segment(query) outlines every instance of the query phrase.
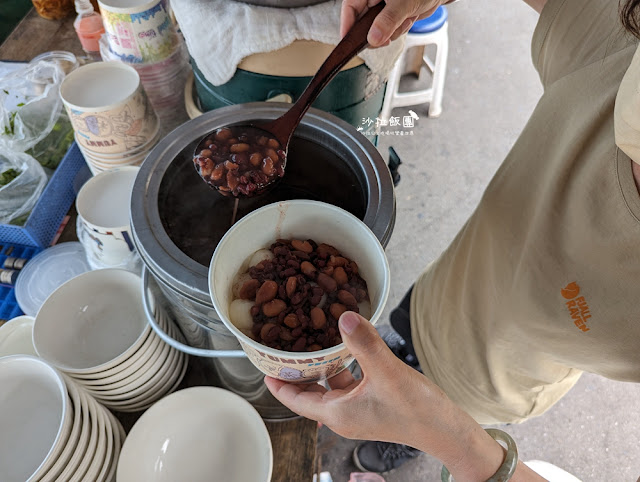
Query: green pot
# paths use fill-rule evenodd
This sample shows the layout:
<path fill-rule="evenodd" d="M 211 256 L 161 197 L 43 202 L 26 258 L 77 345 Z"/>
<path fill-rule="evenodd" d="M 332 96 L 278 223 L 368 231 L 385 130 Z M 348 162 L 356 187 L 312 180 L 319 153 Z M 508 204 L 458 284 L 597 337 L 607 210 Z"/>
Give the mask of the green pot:
<path fill-rule="evenodd" d="M 239 69 L 227 83 L 216 87 L 210 84 L 192 59 L 196 90 L 203 112 L 235 104 L 267 100 L 281 94 L 288 94 L 294 103 L 309 83 L 312 77 L 286 77 L 261 74 Z M 363 119 L 369 118 L 374 119 L 379 116 L 383 102 L 385 89 L 381 88 L 372 96 L 365 100 L 364 95 L 369 69 L 364 64 L 339 72 L 336 76 L 325 88 L 314 102 L 313 107 L 329 112 L 356 127 L 361 127 Z"/>

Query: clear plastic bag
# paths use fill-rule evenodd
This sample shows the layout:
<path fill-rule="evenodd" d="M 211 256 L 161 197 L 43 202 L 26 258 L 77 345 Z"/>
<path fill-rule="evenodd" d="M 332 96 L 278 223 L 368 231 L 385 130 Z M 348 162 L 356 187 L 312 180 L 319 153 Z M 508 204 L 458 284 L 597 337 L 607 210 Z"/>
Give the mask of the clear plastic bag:
<path fill-rule="evenodd" d="M 36 204 L 48 180 L 47 175 L 38 160 L 24 152 L 30 149 L 41 153 L 51 167 L 56 168 L 56 160 L 59 156 L 57 150 L 51 153 L 50 143 L 60 144 L 68 138 L 66 129 L 53 129 L 59 121 L 62 110 L 62 102 L 59 95 L 59 89 L 65 74 L 58 62 L 40 61 L 33 64 L 27 64 L 0 78 L 0 224 L 24 225 L 31 211 Z M 65 131 L 63 136 L 58 132 Z"/>
<path fill-rule="evenodd" d="M 34 64 L 27 64 L 22 68 L 0 78 L 0 152 L 6 153 L 11 151 L 21 153 L 26 151 L 42 141 L 52 130 L 60 115 L 62 104 L 59 94 L 60 85 L 65 76 L 64 72 L 57 62 L 41 61 Z"/>
<path fill-rule="evenodd" d="M 24 153 L 0 151 L 0 183 L 5 185 L 0 185 L 0 224 L 10 224 L 23 225 L 26 219 L 38 200 L 47 182 L 47 176 L 42 166 L 32 157 Z"/>

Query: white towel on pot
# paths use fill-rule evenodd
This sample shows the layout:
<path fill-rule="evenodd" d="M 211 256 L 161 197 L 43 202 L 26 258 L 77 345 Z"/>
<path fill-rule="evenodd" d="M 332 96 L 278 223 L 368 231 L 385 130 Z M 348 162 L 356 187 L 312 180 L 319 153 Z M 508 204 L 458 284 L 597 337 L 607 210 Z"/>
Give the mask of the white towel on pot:
<path fill-rule="evenodd" d="M 215 86 L 224 84 L 232 78 L 239 63 L 246 57 L 252 54 L 274 51 L 285 47 L 296 40 L 311 40 L 337 46 L 341 38 L 339 33 L 341 1 L 333 0 L 307 7 L 288 9 L 255 6 L 229 0 L 172 0 L 171 4 L 177 21 L 185 38 L 189 52 L 208 81 Z M 365 90 L 366 99 L 374 94 L 386 79 L 403 48 L 404 36 L 384 48 L 366 49 L 359 55 L 371 71 Z"/>

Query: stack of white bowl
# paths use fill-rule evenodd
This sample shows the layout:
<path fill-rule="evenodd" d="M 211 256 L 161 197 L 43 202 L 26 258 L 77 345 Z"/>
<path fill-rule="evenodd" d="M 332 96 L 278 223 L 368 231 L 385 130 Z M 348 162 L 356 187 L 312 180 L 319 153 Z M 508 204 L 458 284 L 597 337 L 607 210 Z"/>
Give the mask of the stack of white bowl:
<path fill-rule="evenodd" d="M 44 361 L 31 356 L 15 355 L 0 358 L 0 384 L 2 391 L 0 402 L 0 475 L 3 482 L 50 481 L 80 482 L 84 481 L 101 482 L 115 482 L 116 469 L 125 433 L 119 421 L 105 408 L 68 378 L 62 375 Z"/>
<path fill-rule="evenodd" d="M 68 281 L 50 295 L 38 312 L 33 328 L 33 342 L 38 355 L 71 378 L 105 406 L 123 412 L 142 411 L 178 387 L 187 369 L 187 356 L 162 341 L 151 328 L 147 321 L 142 302 L 140 276 L 122 269 L 102 269 L 82 274 Z M 181 335 L 160 307 L 155 307 L 154 312 L 158 323 L 173 336 L 182 339 Z"/>

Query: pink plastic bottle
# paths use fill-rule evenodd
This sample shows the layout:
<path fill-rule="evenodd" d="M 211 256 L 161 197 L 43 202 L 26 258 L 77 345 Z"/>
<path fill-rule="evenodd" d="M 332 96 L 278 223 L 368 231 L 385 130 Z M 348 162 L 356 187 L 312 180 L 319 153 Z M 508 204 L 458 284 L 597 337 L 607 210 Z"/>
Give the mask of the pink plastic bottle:
<path fill-rule="evenodd" d="M 101 15 L 94 10 L 90 0 L 75 0 L 75 7 L 78 15 L 74 23 L 74 27 L 84 50 L 93 60 L 101 60 L 99 41 L 101 37 L 105 32 Z"/>

